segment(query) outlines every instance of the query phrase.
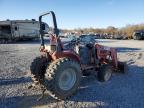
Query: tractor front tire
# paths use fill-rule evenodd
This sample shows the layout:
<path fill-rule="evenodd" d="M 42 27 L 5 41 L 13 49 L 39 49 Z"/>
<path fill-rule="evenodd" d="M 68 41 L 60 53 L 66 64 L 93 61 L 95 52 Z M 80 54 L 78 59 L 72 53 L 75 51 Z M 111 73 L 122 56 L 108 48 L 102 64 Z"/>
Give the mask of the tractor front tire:
<path fill-rule="evenodd" d="M 34 83 L 34 85 L 42 84 L 44 79 L 44 75 L 46 68 L 47 61 L 46 57 L 40 56 L 41 57 L 36 57 L 31 64 L 30 68 L 31 74 L 31 78 Z"/>
<path fill-rule="evenodd" d="M 80 64 L 77 62 L 71 59 L 67 58 L 60 58 L 53 62 L 49 64 L 49 65 L 46 71 L 45 76 L 45 86 L 50 93 L 53 98 L 60 100 L 63 99 L 61 100 L 67 99 L 75 93 L 78 88 L 80 84 L 81 76 L 81 71 Z"/>
<path fill-rule="evenodd" d="M 110 79 L 112 75 L 112 67 L 111 66 L 107 64 L 103 64 L 103 66 L 102 64 L 97 74 L 97 77 L 98 81 L 103 82 L 110 80 Z"/>

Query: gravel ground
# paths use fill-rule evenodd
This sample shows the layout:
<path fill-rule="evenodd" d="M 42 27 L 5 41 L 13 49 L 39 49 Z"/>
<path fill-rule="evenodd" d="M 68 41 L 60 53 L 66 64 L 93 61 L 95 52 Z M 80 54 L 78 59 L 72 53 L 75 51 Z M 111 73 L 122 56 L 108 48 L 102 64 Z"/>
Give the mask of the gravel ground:
<path fill-rule="evenodd" d="M 13 44 L 0 44 L 0 108 L 28 108 L 32 107 L 37 108 L 66 108 L 144 108 L 144 61 L 144 41 L 128 40 L 97 40 L 104 45 L 118 48 L 118 58 L 122 61 L 127 61 L 129 69 L 128 73 L 126 74 L 114 73 L 110 81 L 102 83 L 98 82 L 94 76 L 84 77 L 82 79 L 81 85 L 77 93 L 72 97 L 68 100 L 64 101 L 59 101 L 55 100 L 48 95 L 48 92 L 46 93 L 44 98 L 40 101 L 37 100 L 41 93 L 39 90 L 28 90 L 27 87 L 31 84 L 31 80 L 29 76 L 29 68 L 30 64 L 35 57 L 39 55 L 39 42 L 37 41 Z"/>

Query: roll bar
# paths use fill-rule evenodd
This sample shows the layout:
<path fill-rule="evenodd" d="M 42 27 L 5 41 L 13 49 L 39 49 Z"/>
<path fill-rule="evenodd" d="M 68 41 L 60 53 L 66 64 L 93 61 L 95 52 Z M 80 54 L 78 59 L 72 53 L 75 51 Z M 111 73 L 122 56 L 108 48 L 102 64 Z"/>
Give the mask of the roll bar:
<path fill-rule="evenodd" d="M 59 31 L 57 27 L 56 17 L 54 12 L 52 11 L 44 13 L 39 16 L 40 30 L 41 44 L 43 47 L 44 45 L 44 37 L 43 39 L 44 33 L 42 29 L 42 17 L 47 15 L 51 14 L 52 16 L 53 21 L 54 31 L 53 31 L 56 36 L 58 37 L 59 33 Z"/>

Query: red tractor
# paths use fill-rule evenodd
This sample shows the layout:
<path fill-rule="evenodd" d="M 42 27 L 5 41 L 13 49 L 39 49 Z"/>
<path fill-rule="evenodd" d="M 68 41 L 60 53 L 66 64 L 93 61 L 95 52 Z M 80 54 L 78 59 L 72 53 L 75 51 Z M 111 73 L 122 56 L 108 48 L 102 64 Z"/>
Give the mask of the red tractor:
<path fill-rule="evenodd" d="M 50 92 L 52 96 L 53 97 L 57 99 L 66 99 L 73 95 L 79 87 L 82 75 L 87 75 L 90 73 L 92 73 L 97 76 L 98 80 L 101 81 L 107 81 L 111 78 L 112 74 L 113 71 L 117 71 L 126 72 L 126 63 L 118 62 L 116 49 L 103 46 L 91 41 L 87 42 L 82 42 L 80 38 L 79 40 L 75 42 L 73 49 L 65 49 L 61 40 L 59 36 L 59 31 L 57 27 L 56 17 L 55 16 L 54 12 L 50 11 L 50 12 L 44 14 L 39 17 L 40 27 L 41 46 L 40 49 L 41 54 L 40 57 L 36 57 L 33 61 L 31 65 L 31 71 L 33 83 L 30 87 L 35 87 L 39 84 L 43 91 L 43 94 L 45 90 L 51 91 Z M 50 42 L 49 44 L 45 44 L 44 35 L 44 31 L 45 27 L 42 22 L 42 17 L 49 14 L 52 15 L 53 23 L 54 27 L 53 29 L 53 33 L 50 34 Z"/>

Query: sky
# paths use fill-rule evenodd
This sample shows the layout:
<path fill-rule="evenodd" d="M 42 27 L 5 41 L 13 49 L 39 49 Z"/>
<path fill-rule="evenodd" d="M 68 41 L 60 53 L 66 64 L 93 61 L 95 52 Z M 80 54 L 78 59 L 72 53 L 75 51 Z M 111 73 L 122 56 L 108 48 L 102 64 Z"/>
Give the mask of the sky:
<path fill-rule="evenodd" d="M 0 0 L 0 20 L 4 20 L 9 19 L 13 20 L 14 19 L 18 20 L 29 19 L 34 19 L 38 20 L 39 15 L 42 13 L 50 11 L 54 11 L 56 15 L 58 27 L 64 29 L 85 28 L 93 27 L 94 28 L 105 28 L 109 26 L 122 27 L 126 26 L 128 24 L 135 24 L 144 23 L 144 0 Z M 51 19 L 45 16 L 44 21 L 48 23 L 51 22 Z"/>

